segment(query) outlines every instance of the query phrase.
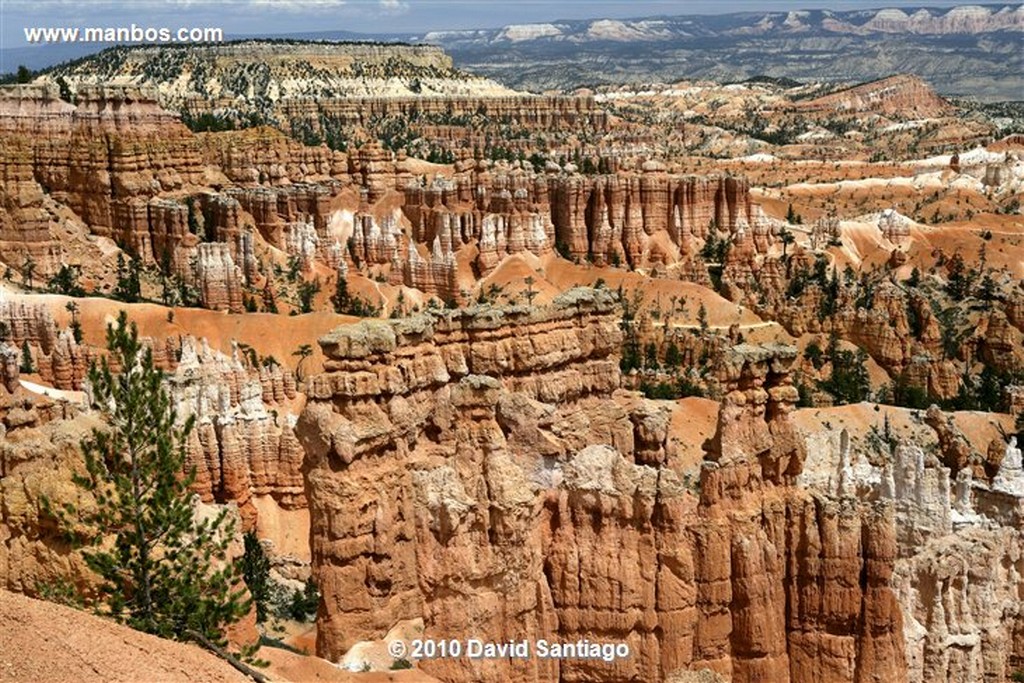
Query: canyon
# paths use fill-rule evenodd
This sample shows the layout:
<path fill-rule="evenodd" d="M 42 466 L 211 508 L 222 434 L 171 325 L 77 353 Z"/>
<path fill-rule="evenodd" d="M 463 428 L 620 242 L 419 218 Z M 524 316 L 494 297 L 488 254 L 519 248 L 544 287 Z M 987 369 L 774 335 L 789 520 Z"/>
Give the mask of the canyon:
<path fill-rule="evenodd" d="M 1024 414 L 1024 142 L 995 117 L 944 99 L 917 77 L 897 76 L 847 89 L 763 82 L 662 84 L 532 96 L 462 72 L 436 47 L 256 43 L 195 49 L 120 47 L 0 91 L 0 589 L 50 599 L 59 587 L 91 596 L 96 578 L 61 533 L 48 505 L 91 503 L 71 482 L 81 465 L 81 440 L 102 424 L 87 370 L 106 357 L 106 328 L 123 309 L 152 353 L 179 421 L 195 420 L 185 444 L 195 511 L 226 510 L 263 545 L 278 589 L 320 591 L 314 626 L 294 619 L 279 631 L 245 620 L 232 642 L 251 645 L 261 635 L 316 656 L 288 658 L 272 646 L 272 674 L 287 680 L 360 680 L 521 681 L 766 681 L 990 683 L 1024 671 L 1024 483 L 1018 439 Z M 394 657 L 386 648 L 393 641 L 471 639 L 489 642 L 620 643 L 630 656 L 602 659 Z M 892 16 L 872 22 L 870 32 L 896 31 L 912 19 Z M 238 95 L 262 82 L 264 98 Z"/>
<path fill-rule="evenodd" d="M 696 453 L 673 442 L 670 427 L 682 406 L 640 399 L 619 389 L 614 300 L 607 291 L 571 289 L 547 309 L 475 309 L 392 322 L 365 322 L 336 329 L 322 339 L 325 372 L 310 379 L 308 404 L 298 423 L 298 436 L 307 453 L 314 571 L 326 597 L 318 635 L 318 652 L 336 660 L 361 639 L 375 639 L 401 620 L 423 619 L 424 638 L 445 639 L 486 632 L 494 641 L 595 639 L 629 644 L 631 657 L 613 662 L 522 660 L 423 660 L 420 666 L 442 680 L 668 680 L 682 670 L 708 669 L 734 681 L 1000 680 L 1023 654 L 1012 645 L 1024 624 L 1019 602 L 1005 589 L 1021 581 L 1020 527 L 1008 519 L 978 517 L 972 501 L 1001 495 L 997 486 L 957 482 L 958 512 L 951 512 L 949 474 L 915 443 L 897 445 L 870 492 L 857 491 L 873 478 L 852 470 L 849 439 L 844 429 L 836 471 L 825 486 L 800 486 L 806 460 L 821 468 L 834 453 L 811 453 L 792 419 L 798 396 L 790 375 L 797 351 L 791 347 L 739 345 L 731 349 L 720 371 L 725 393 L 711 436 Z M 939 569 L 935 563 L 966 556 L 996 569 L 963 575 L 967 566 Z"/>

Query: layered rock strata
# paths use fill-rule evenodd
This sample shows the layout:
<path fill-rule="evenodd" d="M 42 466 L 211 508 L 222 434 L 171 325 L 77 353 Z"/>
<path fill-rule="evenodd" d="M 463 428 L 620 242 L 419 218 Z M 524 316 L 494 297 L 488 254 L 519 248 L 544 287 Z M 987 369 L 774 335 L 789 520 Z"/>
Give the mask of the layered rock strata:
<path fill-rule="evenodd" d="M 465 249 L 476 277 L 488 276 L 508 255 L 559 252 L 574 260 L 674 271 L 677 276 L 707 282 L 707 273 L 696 254 L 709 238 L 728 237 L 746 246 L 733 256 L 739 270 L 752 275 L 750 261 L 774 243 L 773 226 L 751 201 L 746 183 L 735 178 L 674 176 L 656 162 L 616 163 L 617 173 L 580 175 L 571 164 L 553 165 L 538 173 L 528 162 L 458 161 L 452 174 L 424 175 L 419 165 L 371 143 L 347 154 L 299 144 L 270 129 L 193 135 L 174 114 L 158 107 L 153 94 L 127 87 L 82 87 L 76 107 L 60 100 L 56 90 L 42 86 L 3 89 L 0 164 L 0 258 L 17 270 L 32 261 L 38 281 L 43 281 L 71 259 L 59 234 L 71 230 L 111 239 L 145 264 L 165 266 L 196 289 L 204 306 L 241 311 L 243 288 L 264 286 L 256 251 L 269 246 L 299 260 L 305 273 L 318 261 L 335 270 L 343 259 L 366 273 L 449 300 L 462 300 L 466 282 L 459 282 L 458 255 Z M 557 120 L 598 119 L 597 112 L 573 100 L 553 100 L 545 106 Z M 560 125 L 549 116 L 526 108 L 519 115 L 542 126 Z M 493 98 L 496 115 L 524 102 Z M 414 105 L 395 99 L 387 105 L 403 112 Z"/>
<path fill-rule="evenodd" d="M 370 127 L 375 121 L 391 117 L 414 121 L 421 120 L 438 125 L 471 117 L 484 117 L 499 121 L 514 121 L 524 129 L 540 131 L 589 129 L 598 132 L 607 130 L 609 122 L 607 112 L 597 107 L 593 97 L 540 96 L 528 95 L 485 96 L 426 96 L 409 97 L 356 97 L 308 99 L 296 98 L 281 101 L 278 106 L 283 121 L 306 120 L 317 129 L 322 116 L 343 127 L 350 128 Z"/>
<path fill-rule="evenodd" d="M 836 496 L 877 501 L 888 511 L 895 524 L 896 555 L 891 580 L 903 621 L 905 680 L 915 683 L 931 681 L 957 681 L 968 683 L 1009 680 L 1024 658 L 1019 634 L 1024 630 L 1024 600 L 1020 599 L 1024 578 L 1024 534 L 1021 530 L 1024 477 L 1020 469 L 1020 452 L 1012 441 L 1006 448 L 1005 463 L 991 484 L 973 475 L 972 468 L 961 465 L 953 482 L 949 473 L 958 467 L 950 448 L 950 425 L 934 410 L 929 412 L 929 425 L 937 431 L 941 460 L 917 443 L 900 442 L 873 465 L 865 452 L 840 452 L 837 469 L 824 488 Z M 827 448 L 813 455 L 818 460 L 828 456 Z M 845 481 L 853 484 L 844 491 Z"/>
<path fill-rule="evenodd" d="M 257 514 L 251 497 L 269 495 L 284 509 L 304 508 L 306 504 L 301 472 L 303 453 L 294 435 L 295 416 L 288 411 L 289 402 L 297 396 L 293 376 L 276 365 L 274 370 L 263 368 L 257 373 L 246 366 L 237 355 L 229 357 L 209 348 L 206 343 L 187 338 L 182 343 L 179 362 L 168 378 L 170 394 L 180 420 L 194 418 L 195 424 L 187 443 L 188 465 L 196 468 L 197 476 L 194 488 L 206 502 L 232 502 L 237 504 L 247 526 L 251 526 Z"/>
<path fill-rule="evenodd" d="M 444 680 L 527 681 L 664 680 L 683 670 L 709 668 L 737 681 L 896 681 L 905 674 L 902 620 L 890 580 L 897 549 L 891 508 L 812 496 L 793 485 L 805 455 L 787 417 L 798 396 L 788 377 L 794 350 L 740 346 L 730 352 L 717 434 L 710 440 L 697 494 L 689 486 L 666 433 L 671 407 L 617 391 L 619 335 L 613 302 L 606 291 L 571 290 L 546 309 L 474 309 L 390 322 L 367 322 L 337 329 L 320 341 L 326 357 L 324 373 L 309 380 L 309 403 L 296 428 L 305 453 L 314 573 L 323 594 L 318 624 L 318 652 L 337 661 L 356 641 L 380 638 L 399 620 L 423 618 L 427 637 L 575 640 L 626 641 L 633 656 L 615 662 L 554 660 L 430 660 L 420 666 Z"/>

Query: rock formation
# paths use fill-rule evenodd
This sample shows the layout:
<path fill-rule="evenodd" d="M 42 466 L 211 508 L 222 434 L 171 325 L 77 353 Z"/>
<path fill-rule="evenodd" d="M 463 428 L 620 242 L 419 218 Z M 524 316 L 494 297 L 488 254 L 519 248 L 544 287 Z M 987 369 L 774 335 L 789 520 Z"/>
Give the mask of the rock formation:
<path fill-rule="evenodd" d="M 961 465 L 951 492 L 950 469 L 956 470 L 952 424 L 934 408 L 926 419 L 936 432 L 941 461 L 916 443 L 900 442 L 874 465 L 860 453 L 857 466 L 850 471 L 858 486 L 857 499 L 876 500 L 894 526 L 896 557 L 891 569 L 891 585 L 897 595 L 902 616 L 906 671 L 899 679 L 917 683 L 936 680 L 974 682 L 1008 679 L 1024 654 L 1017 635 L 1024 626 L 1024 605 L 1019 592 L 1024 576 L 1020 514 L 1024 489 L 1017 488 L 1019 453 L 1012 442 L 1006 449 L 1008 466 L 991 487 L 975 478 L 971 467 Z M 808 482 L 811 488 L 840 493 L 837 481 L 823 487 L 821 479 Z M 819 450 L 811 454 L 812 459 L 820 460 L 828 454 Z M 808 462 L 812 468 L 820 467 L 818 462 Z"/>
<path fill-rule="evenodd" d="M 188 441 L 188 464 L 197 470 L 195 489 L 205 501 L 232 502 L 237 504 L 248 527 L 255 521 L 256 511 L 251 500 L 253 496 L 271 496 L 283 509 L 294 509 L 306 506 L 300 469 L 303 455 L 293 432 L 295 417 L 287 411 L 289 400 L 296 396 L 294 383 L 284 383 L 279 365 L 276 373 L 264 367 L 258 373 L 246 367 L 238 357 L 230 358 L 209 348 L 206 343 L 187 338 L 181 344 L 180 360 L 168 378 L 169 389 L 179 419 L 195 418 L 195 425 Z M 267 406 L 280 405 L 282 411 L 270 410 Z"/>
<path fill-rule="evenodd" d="M 27 392 L 18 383 L 17 352 L 9 345 L 0 342 L 0 589 L 37 594 L 43 584 L 59 580 L 81 587 L 88 585 L 88 571 L 81 558 L 72 554 L 66 541 L 44 508 L 44 496 L 59 503 L 70 502 L 79 503 L 79 494 L 71 479 L 76 462 L 80 462 L 79 439 L 98 423 L 89 416 L 80 414 L 78 407 L 65 401 L 56 401 Z"/>
<path fill-rule="evenodd" d="M 1024 470 L 1022 470 L 1022 457 L 1021 450 L 1017 445 L 1017 436 L 1013 434 L 1010 438 L 997 474 L 993 482 L 993 487 L 1004 490 L 1019 496 L 1024 496 Z"/>
<path fill-rule="evenodd" d="M 78 344 L 68 329 L 59 330 L 48 308 L 41 304 L 30 304 L 13 300 L 0 300 L 0 323 L 7 332 L 6 342 L 15 350 L 17 358 L 16 363 L 20 363 L 20 355 L 27 346 L 37 373 L 45 383 L 62 390 L 80 390 L 94 354 L 92 349 Z"/>
<path fill-rule="evenodd" d="M 568 641 L 583 638 L 628 642 L 632 657 L 614 662 L 533 660 L 430 660 L 420 665 L 441 680 L 662 680 L 678 670 L 710 668 L 736 681 L 813 680 L 815 671 L 832 671 L 828 680 L 896 680 L 904 671 L 901 615 L 889 582 L 897 550 L 891 512 L 809 496 L 793 485 L 805 455 L 787 417 L 797 399 L 788 371 L 796 353 L 783 347 L 737 347 L 728 355 L 726 395 L 716 435 L 709 443 L 698 496 L 688 489 L 667 436 L 667 415 L 655 404 L 618 392 L 618 334 L 610 298 L 599 290 L 571 290 L 548 309 L 477 309 L 338 328 L 320 341 L 327 358 L 324 373 L 309 380 L 309 401 L 296 430 L 306 452 L 314 573 L 324 596 L 318 627 L 318 653 L 337 661 L 356 641 L 380 638 L 398 621 L 423 617 L 426 637 L 460 637 L 481 632 L 496 640 L 544 637 Z"/>
<path fill-rule="evenodd" d="M 171 112 L 161 109 L 150 92 L 124 87 L 81 86 L 76 107 L 60 101 L 52 89 L 36 86 L 4 89 L 4 110 L 12 114 L 0 127 L 5 198 L 0 203 L 0 258 L 19 267 L 31 256 L 40 278 L 48 277 L 71 258 L 56 234 L 69 209 L 79 231 L 112 240 L 148 265 L 166 265 L 196 290 L 203 306 L 237 312 L 243 310 L 243 286 L 262 287 L 258 256 L 270 246 L 298 259 L 305 273 L 318 261 L 333 269 L 344 259 L 368 275 L 418 289 L 447 301 L 465 302 L 456 259 L 474 249 L 472 273 L 486 277 L 508 256 L 525 253 L 541 256 L 558 249 L 565 257 L 597 264 L 667 269 L 682 277 L 705 283 L 708 274 L 695 253 L 712 237 L 734 238 L 746 259 L 739 271 L 753 277 L 753 260 L 774 242 L 772 225 L 751 200 L 746 182 L 738 178 L 680 176 L 667 173 L 661 162 L 615 161 L 615 173 L 582 176 L 570 163 L 538 171 L 529 163 L 466 158 L 456 163 L 453 176 L 425 176 L 401 153 L 395 155 L 376 144 L 366 144 L 345 155 L 319 147 L 302 146 L 266 128 L 222 135 L 192 135 Z M 461 107 L 492 110 L 498 121 L 515 109 L 517 120 L 546 129 L 577 125 L 583 119 L 600 128 L 604 116 L 589 102 L 571 98 L 493 98 L 480 102 L 387 99 L 381 112 L 457 116 Z M 102 154 L 89 151 L 97 138 L 107 142 Z M 359 105 L 353 110 L 364 116 L 375 107 Z"/>
<path fill-rule="evenodd" d="M 242 272 L 231 256 L 229 245 L 222 243 L 202 243 L 197 246 L 193 274 L 203 307 L 215 310 L 226 310 L 233 313 L 243 312 L 243 279 Z"/>
<path fill-rule="evenodd" d="M 0 118 L 0 164 L 5 222 L 11 221 L 2 238 L 10 250 L 17 244 L 37 261 L 42 278 L 54 274 L 64 257 L 56 236 L 57 222 L 65 220 L 47 197 L 56 197 L 76 214 L 93 234 L 113 238 L 151 264 L 157 261 L 148 200 L 162 192 L 171 192 L 202 181 L 205 175 L 196 139 L 173 114 L 160 108 L 151 96 L 134 88 L 101 86 L 80 89 L 76 107 L 59 100 L 56 89 L 42 86 L 5 87 L 0 102 L 5 113 Z M 162 244 L 166 238 L 167 222 L 157 211 L 152 218 Z M 4 253 L 5 261 L 18 262 Z"/>
<path fill-rule="evenodd" d="M 911 110 L 922 116 L 938 117 L 950 112 L 950 105 L 942 98 L 925 82 L 917 77 L 905 75 L 897 75 L 849 88 L 817 98 L 799 102 L 794 108 L 800 111 L 833 111 L 838 113 L 871 112 L 894 115 Z"/>

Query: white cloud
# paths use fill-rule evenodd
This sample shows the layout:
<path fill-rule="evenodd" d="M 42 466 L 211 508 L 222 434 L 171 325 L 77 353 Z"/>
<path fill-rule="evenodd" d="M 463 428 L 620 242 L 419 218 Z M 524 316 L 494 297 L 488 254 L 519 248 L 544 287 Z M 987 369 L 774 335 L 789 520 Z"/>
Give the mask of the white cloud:
<path fill-rule="evenodd" d="M 401 0 L 379 0 L 380 7 L 385 13 L 392 14 L 397 14 L 405 12 L 409 9 L 408 3 Z"/>

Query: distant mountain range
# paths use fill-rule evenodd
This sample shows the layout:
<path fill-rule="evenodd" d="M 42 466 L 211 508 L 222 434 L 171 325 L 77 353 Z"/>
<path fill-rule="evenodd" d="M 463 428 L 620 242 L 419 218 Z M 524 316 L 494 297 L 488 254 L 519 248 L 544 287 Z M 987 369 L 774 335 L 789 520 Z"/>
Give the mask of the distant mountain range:
<path fill-rule="evenodd" d="M 494 78 L 513 87 L 540 90 L 630 82 L 704 78 L 721 81 L 742 80 L 759 74 L 793 79 L 861 82 L 900 72 L 920 75 L 946 95 L 970 95 L 989 100 L 1024 100 L 1024 5 L 994 6 L 843 11 L 822 10 L 659 17 L 624 20 L 563 21 L 539 24 L 512 25 L 490 30 L 434 32 L 406 38 L 444 46 L 460 67 Z"/>
<path fill-rule="evenodd" d="M 836 11 L 749 12 L 718 15 L 662 16 L 623 20 L 597 19 L 514 25 L 497 28 L 431 32 L 420 34 L 356 34 L 346 31 L 266 36 L 326 40 L 389 40 L 440 45 L 452 56 L 457 67 L 495 79 L 513 88 L 538 91 L 571 89 L 611 84 L 698 79 L 737 81 L 760 75 L 809 81 L 863 82 L 895 73 L 912 73 L 927 79 L 941 94 L 973 96 L 983 100 L 1024 100 L 1024 4 Z M 22 48 L 3 51 L 5 65 L 20 64 L 38 68 L 93 52 L 75 45 L 56 48 Z"/>

